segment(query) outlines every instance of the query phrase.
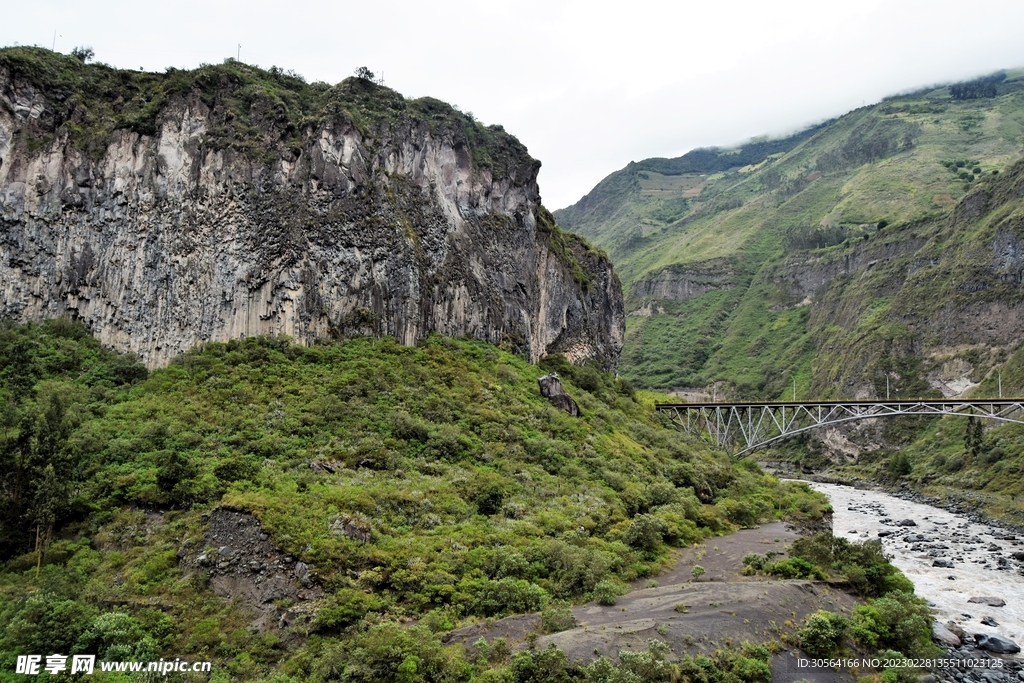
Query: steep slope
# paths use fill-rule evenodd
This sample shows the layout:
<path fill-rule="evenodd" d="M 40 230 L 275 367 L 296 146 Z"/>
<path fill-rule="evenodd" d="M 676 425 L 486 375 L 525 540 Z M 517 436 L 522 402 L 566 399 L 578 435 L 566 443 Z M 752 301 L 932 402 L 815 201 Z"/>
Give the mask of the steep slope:
<path fill-rule="evenodd" d="M 553 352 L 614 367 L 621 347 L 623 319 L 620 286 L 607 259 L 578 239 L 561 231 L 542 207 L 536 179 L 540 163 L 499 126 L 485 126 L 430 97 L 412 101 L 366 78 L 351 78 L 338 85 L 310 84 L 279 70 L 264 71 L 236 62 L 160 74 L 119 71 L 31 47 L 0 50 L 0 314 L 27 321 L 68 314 L 84 320 L 106 345 L 137 353 L 152 368 L 198 343 L 266 334 L 288 334 L 303 344 L 325 338 L 365 334 L 388 335 L 410 345 L 432 332 L 485 340 L 536 359 Z"/>
<path fill-rule="evenodd" d="M 954 99 L 946 87 L 893 98 L 853 112 L 798 137 L 776 143 L 783 151 L 741 168 L 671 176 L 636 163 L 607 179 L 575 207 L 555 213 L 564 222 L 609 250 L 627 289 L 627 339 L 621 371 L 636 382 L 654 387 L 704 387 L 719 381 L 719 396 L 777 397 L 797 386 L 798 396 L 876 396 L 888 371 L 904 393 L 962 392 L 1020 342 L 1019 302 L 1009 281 L 1016 260 L 1013 230 L 992 228 L 986 221 L 994 206 L 983 197 L 1008 194 L 1018 171 L 1005 178 L 992 174 L 1008 168 L 1024 150 L 1024 73 L 1014 72 L 990 80 L 975 99 Z M 962 280 L 979 268 L 990 269 L 978 282 Z M 624 188 L 617 196 L 605 191 L 610 187 Z M 665 212 L 675 201 L 679 215 Z M 936 292 L 949 296 L 938 306 Z"/>
<path fill-rule="evenodd" d="M 824 501 L 801 484 L 782 483 L 678 433 L 626 384 L 589 367 L 571 367 L 558 355 L 545 359 L 543 369 L 482 342 L 431 337 L 416 348 L 365 338 L 307 348 L 269 337 L 208 344 L 147 375 L 137 362 L 101 348 L 81 325 L 62 319 L 0 329 L 0 625 L 0 666 L 12 673 L 17 654 L 91 652 L 103 659 L 213 659 L 217 676 L 234 680 L 337 680 L 342 669 L 351 680 L 466 680 L 507 664 L 508 651 L 483 658 L 443 651 L 437 633 L 468 621 L 544 609 L 557 618 L 571 601 L 623 592 L 625 581 L 651 575 L 668 559 L 669 549 L 782 515 L 821 517 Z M 582 410 L 578 418 L 556 409 L 540 394 L 537 378 L 555 368 Z M 406 677 L 395 674 L 405 649 L 417 657 Z M 436 661 L 453 672 L 444 678 L 425 669 Z"/>

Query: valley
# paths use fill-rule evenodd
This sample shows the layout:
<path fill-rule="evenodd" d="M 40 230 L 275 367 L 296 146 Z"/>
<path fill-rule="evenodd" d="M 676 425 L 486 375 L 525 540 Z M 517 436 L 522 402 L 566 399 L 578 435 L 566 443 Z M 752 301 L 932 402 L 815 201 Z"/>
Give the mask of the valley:
<path fill-rule="evenodd" d="M 793 667 L 797 657 L 937 657 L 929 600 L 960 626 L 952 605 L 920 561 L 944 526 L 957 531 L 956 557 L 990 561 L 955 570 L 957 580 L 1005 593 L 1018 591 L 1018 565 L 979 549 L 1001 531 L 914 508 L 928 540 L 878 533 L 873 517 L 905 510 L 895 498 L 776 477 L 772 466 L 955 499 L 1011 523 L 1023 521 L 1024 430 L 1018 424 L 989 429 L 966 417 L 898 417 L 806 434 L 742 460 L 675 424 L 654 406 L 674 400 L 976 396 L 1024 393 L 1024 71 L 892 97 L 787 137 L 630 163 L 573 206 L 551 213 L 540 201 L 539 163 L 512 134 L 432 97 L 406 98 L 363 69 L 335 86 L 236 61 L 157 73 L 122 70 L 37 47 L 0 48 L 0 569 L 0 682 L 25 680 L 16 667 L 38 653 L 94 654 L 103 662 L 182 657 L 213 662 L 213 676 L 175 680 L 522 683 L 762 683 L 792 681 L 910 683 L 927 670 L 893 665 L 817 672 Z M 990 677 L 935 669 L 942 682 L 1008 683 L 1019 667 L 1012 656 Z M 1021 638 L 1017 604 L 998 629 L 984 634 Z M 957 657 L 985 650 L 965 638 Z"/>

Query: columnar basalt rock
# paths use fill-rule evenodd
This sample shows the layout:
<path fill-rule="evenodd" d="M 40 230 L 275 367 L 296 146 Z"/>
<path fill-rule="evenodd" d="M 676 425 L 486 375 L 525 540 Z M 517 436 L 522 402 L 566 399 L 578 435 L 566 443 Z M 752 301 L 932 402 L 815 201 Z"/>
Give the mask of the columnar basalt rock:
<path fill-rule="evenodd" d="M 289 335 L 302 344 L 339 336 L 390 335 L 409 345 L 431 333 L 478 338 L 524 354 L 532 361 L 559 351 L 573 361 L 596 359 L 607 369 L 616 366 L 625 331 L 621 287 L 607 258 L 556 227 L 541 205 L 536 179 L 539 165 L 516 140 L 496 127 L 489 128 L 509 153 L 499 164 L 474 161 L 474 145 L 455 111 L 443 104 L 445 119 L 406 111 L 377 122 L 358 121 L 344 109 L 287 137 L 252 106 L 254 154 L 241 144 L 215 144 L 215 135 L 230 123 L 230 113 L 194 89 L 171 98 L 156 116 L 154 134 L 122 129 L 108 133 L 98 154 L 81 150 L 57 100 L 68 95 L 52 92 L 0 66 L 0 315 L 23 321 L 65 315 L 82 319 L 106 345 L 137 354 L 153 368 L 198 343 L 259 335 Z"/>

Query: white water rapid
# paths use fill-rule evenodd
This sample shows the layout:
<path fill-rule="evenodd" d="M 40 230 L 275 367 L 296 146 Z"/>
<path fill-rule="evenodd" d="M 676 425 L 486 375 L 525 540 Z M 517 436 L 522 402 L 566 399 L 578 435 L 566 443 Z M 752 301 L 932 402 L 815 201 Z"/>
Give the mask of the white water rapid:
<path fill-rule="evenodd" d="M 831 484 L 809 482 L 813 488 L 829 496 L 834 509 L 833 534 L 852 540 L 880 539 L 895 565 L 914 583 L 916 593 L 932 603 L 936 621 L 942 625 L 951 620 L 970 634 L 991 634 L 1008 638 L 1020 644 L 1024 643 L 1024 577 L 1021 573 L 1022 561 L 1014 559 L 1014 554 L 1024 552 L 1024 538 L 932 506 L 904 500 L 884 493 Z M 1006 602 L 1000 607 L 968 602 L 971 597 L 996 597 Z M 935 561 L 950 561 L 951 567 L 933 566 Z M 986 616 L 999 625 L 993 626 L 980 623 Z M 903 520 L 913 520 L 916 525 L 910 526 Z"/>

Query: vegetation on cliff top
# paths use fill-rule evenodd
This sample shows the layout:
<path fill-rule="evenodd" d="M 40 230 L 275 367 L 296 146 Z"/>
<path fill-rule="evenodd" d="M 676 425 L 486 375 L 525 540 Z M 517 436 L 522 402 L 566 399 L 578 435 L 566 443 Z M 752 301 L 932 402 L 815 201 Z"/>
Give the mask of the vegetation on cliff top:
<path fill-rule="evenodd" d="M 411 100 L 370 79 L 353 76 L 333 86 L 323 82 L 307 83 L 300 75 L 274 67 L 267 70 L 230 59 L 219 65 L 206 64 L 190 71 L 170 67 L 163 73 L 124 70 L 35 47 L 9 47 L 0 49 L 0 71 L 11 75 L 6 87 L 30 86 L 44 97 L 48 106 L 38 120 L 20 130 L 23 144 L 36 149 L 48 145 L 56 135 L 66 132 L 73 145 L 94 159 L 103 155 L 115 131 L 126 130 L 143 135 L 155 135 L 163 112 L 176 103 L 202 102 L 211 112 L 211 124 L 203 140 L 211 149 L 231 148 L 258 160 L 274 160 L 283 152 L 300 150 L 307 137 L 325 126 L 347 121 L 353 123 L 369 138 L 385 137 L 389 126 L 425 123 L 439 135 L 447 135 L 467 145 L 477 166 L 502 175 L 536 171 L 540 163 L 528 156 L 526 148 L 499 125 L 486 126 L 444 102 L 428 97 Z"/>
<path fill-rule="evenodd" d="M 0 670 L 12 671 L 15 654 L 77 650 L 214 658 L 225 671 L 249 681 L 277 669 L 299 677 L 326 678 L 330 667 L 375 667 L 383 637 L 422 652 L 442 652 L 431 630 L 448 630 L 462 621 L 540 609 L 556 600 L 586 601 L 598 588 L 657 573 L 671 545 L 683 545 L 770 517 L 821 515 L 822 499 L 801 485 L 785 484 L 683 437 L 650 408 L 650 398 L 606 374 L 553 357 L 541 369 L 482 343 L 436 338 L 412 349 L 386 340 L 359 339 L 304 349 L 281 339 L 251 339 L 199 348 L 149 376 L 134 360 L 107 352 L 75 322 L 55 321 L 0 329 L 0 400 L 3 406 L 0 546 L 6 561 L 0 574 Z M 327 590 L 314 619 L 277 633 L 252 633 L 245 628 L 250 616 L 215 596 L 179 566 L 178 551 L 203 543 L 204 513 L 218 505 L 252 511 L 281 548 L 313 566 L 313 579 Z M 537 377 L 555 369 L 583 411 L 579 420 L 557 410 L 538 394 Z M 367 544 L 338 532 L 339 522 L 352 520 L 370 533 Z M 453 680 L 466 680 L 477 667 L 507 666 L 506 653 L 490 663 L 467 663 Z M 420 619 L 417 629 L 395 630 L 408 619 Z"/>

